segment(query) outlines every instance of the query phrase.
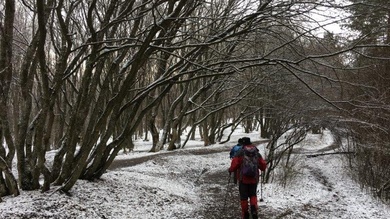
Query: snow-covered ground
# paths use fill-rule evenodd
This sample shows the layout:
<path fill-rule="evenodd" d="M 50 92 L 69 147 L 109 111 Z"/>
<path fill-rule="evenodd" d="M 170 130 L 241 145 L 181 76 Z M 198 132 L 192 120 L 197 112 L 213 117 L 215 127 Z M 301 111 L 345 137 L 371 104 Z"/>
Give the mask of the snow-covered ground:
<path fill-rule="evenodd" d="M 158 219 L 189 218 L 198 219 L 206 217 L 197 214 L 204 203 L 201 202 L 202 195 L 199 184 L 203 182 L 201 178 L 203 172 L 214 173 L 223 171 L 227 172 L 230 162 L 228 151 L 236 142 L 238 137 L 247 136 L 251 137 L 252 141 L 259 140 L 258 134 L 244 134 L 238 131 L 228 144 L 203 147 L 201 141 L 191 141 L 185 149 L 174 152 L 162 152 L 163 155 L 137 165 L 108 171 L 100 180 L 93 182 L 79 180 L 71 191 L 72 197 L 57 192 L 55 188 L 48 192 L 43 194 L 38 191 L 21 191 L 21 195 L 17 197 L 4 197 L 0 205 L 0 218 L 105 218 Z M 277 181 L 278 175 L 274 176 L 275 180 L 271 183 L 263 185 L 262 194 L 263 202 L 259 202 L 260 210 L 269 218 L 343 218 L 356 219 L 360 218 L 381 219 L 390 218 L 390 208 L 363 192 L 356 183 L 352 181 L 343 167 L 341 160 L 341 155 L 330 155 L 308 158 L 303 154 L 297 154 L 294 159 L 296 165 L 297 175 L 285 188 Z M 332 140 L 327 133 L 323 135 L 309 135 L 305 141 L 300 144 L 303 152 L 309 154 L 332 144 Z M 150 155 L 147 151 L 150 147 L 150 142 L 138 141 L 135 151 L 128 154 L 121 154 L 117 159 L 128 159 Z M 220 149 L 222 152 L 200 155 L 191 152 L 195 150 L 202 150 L 207 149 Z M 212 185 L 220 187 L 220 191 L 226 192 L 226 185 Z M 259 148 L 263 155 L 265 144 L 260 144 Z M 228 200 L 236 202 L 239 206 L 238 200 Z"/>
<path fill-rule="evenodd" d="M 318 154 L 316 151 L 326 148 L 332 144 L 332 138 L 326 131 L 324 135 L 309 135 L 307 139 L 299 145 L 304 149 L 304 153 L 299 156 L 299 166 L 300 172 L 294 181 L 289 183 L 289 187 L 284 189 L 277 183 L 266 184 L 264 191 L 265 201 L 264 205 L 285 213 L 286 217 L 282 218 L 313 218 L 317 219 L 321 218 L 326 219 L 332 218 L 357 219 L 367 218 L 368 219 L 386 219 L 390 218 L 390 207 L 362 191 L 357 183 L 352 180 L 342 160 L 346 158 L 341 155 L 329 155 L 307 158 L 306 154 Z"/>

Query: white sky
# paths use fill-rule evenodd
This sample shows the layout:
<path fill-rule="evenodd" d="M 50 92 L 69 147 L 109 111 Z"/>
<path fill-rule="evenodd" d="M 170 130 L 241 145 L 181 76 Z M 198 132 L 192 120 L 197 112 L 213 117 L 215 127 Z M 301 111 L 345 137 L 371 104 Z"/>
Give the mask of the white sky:
<path fill-rule="evenodd" d="M 348 16 L 349 16 L 347 12 L 341 9 L 337 9 L 325 7 L 320 7 L 319 6 L 318 11 L 310 13 L 308 16 L 319 23 L 319 25 L 324 25 L 323 28 L 317 30 L 319 35 L 320 33 L 321 35 L 326 31 L 332 32 L 332 33 L 341 35 L 345 35 L 346 31 L 346 30 L 341 27 L 341 24 L 345 23 Z M 335 2 L 339 4 L 344 6 L 350 3 L 348 0 L 336 0 Z M 309 26 L 318 26 L 318 24 L 313 24 Z"/>

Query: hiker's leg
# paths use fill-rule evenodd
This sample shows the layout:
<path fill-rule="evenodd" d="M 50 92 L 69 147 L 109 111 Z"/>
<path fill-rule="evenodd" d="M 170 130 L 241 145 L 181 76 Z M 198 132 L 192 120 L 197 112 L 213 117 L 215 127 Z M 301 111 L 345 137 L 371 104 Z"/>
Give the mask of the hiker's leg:
<path fill-rule="evenodd" d="M 256 196 L 252 196 L 250 199 L 250 210 L 252 217 L 252 219 L 258 219 L 258 211 L 257 198 Z"/>
<path fill-rule="evenodd" d="M 248 200 L 249 196 L 248 194 L 249 190 L 248 189 L 248 185 L 241 182 L 239 182 L 239 189 L 241 204 L 241 211 L 242 219 L 249 219 L 249 211 Z"/>
<path fill-rule="evenodd" d="M 252 184 L 249 187 L 250 208 L 250 210 L 253 219 L 257 219 L 258 211 L 257 194 L 257 184 Z"/>
<path fill-rule="evenodd" d="M 250 205 L 255 207 L 257 209 L 258 208 L 257 197 L 258 196 L 251 196 L 250 199 Z"/>
<path fill-rule="evenodd" d="M 242 213 L 241 211 L 242 219 L 249 219 L 249 213 L 248 200 L 241 200 L 241 207 Z"/>

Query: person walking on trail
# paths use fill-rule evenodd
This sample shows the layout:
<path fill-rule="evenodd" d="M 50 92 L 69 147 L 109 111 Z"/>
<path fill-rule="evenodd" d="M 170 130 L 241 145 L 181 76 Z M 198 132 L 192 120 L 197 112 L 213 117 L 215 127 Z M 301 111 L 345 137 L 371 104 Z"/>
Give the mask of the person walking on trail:
<path fill-rule="evenodd" d="M 234 159 L 233 158 L 237 153 L 237 152 L 241 150 L 242 146 L 242 138 L 240 138 L 239 140 L 238 138 L 238 143 L 234 146 L 231 148 L 230 153 L 230 159 Z M 237 171 L 239 170 L 237 170 L 233 172 L 233 183 L 236 184 L 237 184 Z"/>
<path fill-rule="evenodd" d="M 242 145 L 242 138 L 240 138 L 239 140 L 238 138 L 238 143 L 234 146 L 231 148 L 230 153 L 230 159 L 234 159 L 233 158 L 240 149 L 241 151 Z"/>
<path fill-rule="evenodd" d="M 258 219 L 257 189 L 257 185 L 259 181 L 259 168 L 261 171 L 265 171 L 267 165 L 265 160 L 263 159 L 255 145 L 252 144 L 250 138 L 246 137 L 242 137 L 242 149 L 238 151 L 231 161 L 231 164 L 228 170 L 230 174 L 238 170 L 237 179 L 239 182 L 239 189 L 242 219 L 249 219 L 250 215 L 252 215 L 252 219 Z M 248 205 L 248 204 L 250 205 L 250 210 Z"/>

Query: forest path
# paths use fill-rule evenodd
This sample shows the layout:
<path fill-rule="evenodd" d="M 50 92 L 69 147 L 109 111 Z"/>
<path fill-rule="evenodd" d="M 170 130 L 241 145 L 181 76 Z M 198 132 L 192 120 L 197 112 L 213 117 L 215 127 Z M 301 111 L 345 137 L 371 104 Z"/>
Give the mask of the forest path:
<path fill-rule="evenodd" d="M 122 159 L 114 160 L 110 166 L 109 166 L 108 170 L 114 170 L 120 168 L 132 166 L 140 164 L 160 157 L 167 156 L 173 156 L 182 154 L 201 155 L 205 155 L 209 154 L 225 152 L 229 153 L 231 146 L 219 147 L 215 148 L 206 146 L 203 147 L 190 149 L 178 149 L 176 150 L 163 153 L 151 153 L 149 154 L 151 155 L 134 158 L 128 159 Z M 252 143 L 256 145 L 268 142 L 268 140 L 262 140 L 260 141 L 255 141 Z"/>
<path fill-rule="evenodd" d="M 193 219 L 235 219 L 240 218 L 240 204 L 238 190 L 238 186 L 233 183 L 233 179 L 229 177 L 227 170 L 219 170 L 217 171 L 205 168 L 196 175 L 191 178 L 198 189 L 200 200 L 197 204 L 197 209 L 194 213 Z M 345 202 L 340 203 L 340 196 L 342 191 L 335 191 L 333 185 L 335 180 L 322 168 L 326 168 L 326 156 L 311 158 L 306 158 L 307 152 L 302 152 L 305 161 L 302 171 L 310 175 L 312 181 L 316 181 L 319 186 L 320 184 L 320 189 L 326 192 L 324 199 L 314 203 L 308 202 L 302 199 L 302 202 L 296 202 L 290 207 L 281 208 L 267 201 L 268 196 L 264 196 L 265 202 L 259 202 L 259 218 L 275 219 L 298 218 L 320 218 L 317 213 L 327 209 L 339 208 L 342 212 L 343 207 L 336 207 L 339 205 L 345 205 Z M 121 160 L 115 160 L 108 170 L 113 170 L 136 165 L 153 160 L 159 160 L 169 156 L 185 155 L 194 156 L 206 156 L 218 153 L 222 153 L 223 158 L 225 153 L 228 160 L 230 146 L 216 148 L 208 147 L 198 148 L 194 149 L 178 150 L 170 152 L 153 154 L 143 157 Z M 316 153 L 330 151 L 334 150 L 334 146 L 311 152 Z M 258 185 L 258 199 L 260 199 L 261 193 L 261 184 Z M 323 167 L 319 168 L 317 162 L 325 162 Z M 184 178 L 189 176 L 184 173 L 183 176 L 178 176 Z M 256 145 L 265 142 L 254 142 Z"/>
<path fill-rule="evenodd" d="M 228 171 L 219 171 L 215 172 L 204 169 L 200 175 L 196 177 L 195 184 L 200 190 L 201 203 L 199 203 L 200 208 L 195 213 L 193 218 L 216 219 L 236 219 L 240 217 L 240 203 L 239 199 L 238 186 L 233 183 L 233 176 L 229 177 Z M 150 155 L 136 158 L 114 160 L 107 170 L 114 171 L 117 169 L 138 165 L 153 160 L 158 160 L 167 156 L 188 155 L 204 156 L 218 153 L 222 153 L 226 154 L 227 163 L 229 163 L 229 153 L 232 146 L 226 146 L 217 148 L 209 147 L 196 148 L 192 149 L 178 150 L 162 153 L 150 153 Z M 263 140 L 259 141 L 253 141 L 253 144 L 258 145 L 268 142 L 268 140 Z"/>

